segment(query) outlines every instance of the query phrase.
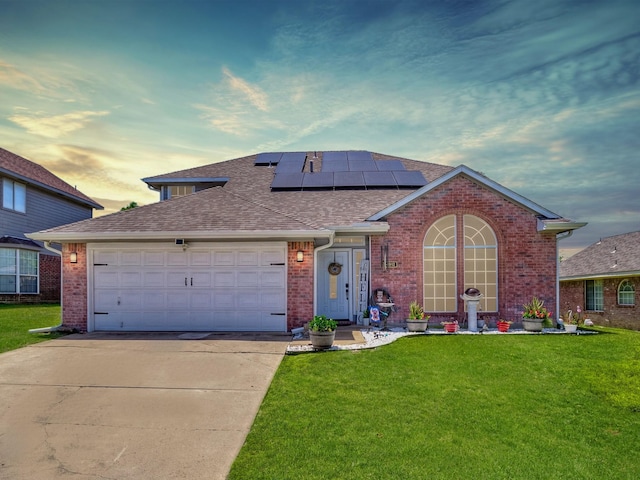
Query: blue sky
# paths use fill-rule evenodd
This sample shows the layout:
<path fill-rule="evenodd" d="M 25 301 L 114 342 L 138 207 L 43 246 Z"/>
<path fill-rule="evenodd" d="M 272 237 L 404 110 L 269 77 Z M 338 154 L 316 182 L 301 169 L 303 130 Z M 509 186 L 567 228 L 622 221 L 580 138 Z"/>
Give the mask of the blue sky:
<path fill-rule="evenodd" d="M 560 244 L 565 249 L 585 247 L 603 237 L 640 229 L 640 1 L 326 1 L 0 0 L 0 146 L 42 164 L 104 205 L 108 213 L 133 201 L 144 204 L 159 200 L 140 178 L 266 151 L 362 149 L 455 166 L 463 163 L 558 214 L 590 224 Z"/>

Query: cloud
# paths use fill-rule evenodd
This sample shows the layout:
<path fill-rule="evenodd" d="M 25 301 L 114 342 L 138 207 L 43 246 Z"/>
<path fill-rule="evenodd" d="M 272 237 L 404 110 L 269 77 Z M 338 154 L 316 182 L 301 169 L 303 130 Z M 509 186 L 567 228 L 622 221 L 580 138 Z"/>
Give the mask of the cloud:
<path fill-rule="evenodd" d="M 47 116 L 44 112 L 24 113 L 16 113 L 10 116 L 9 120 L 26 129 L 31 133 L 49 138 L 57 138 L 65 136 L 73 132 L 84 128 L 96 117 L 108 115 L 110 111 L 77 111 L 64 114 L 51 116 Z M 22 112 L 23 109 L 16 109 L 17 112 Z"/>
<path fill-rule="evenodd" d="M 30 92 L 34 90 L 39 91 L 44 90 L 44 87 L 39 83 L 37 79 L 13 66 L 0 60 L 0 84 L 8 85 L 9 87 Z"/>
<path fill-rule="evenodd" d="M 268 96 L 258 87 L 250 84 L 246 81 L 233 75 L 228 68 L 223 67 L 222 71 L 228 85 L 233 92 L 238 92 L 242 95 L 257 109 L 263 111 L 267 111 Z"/>

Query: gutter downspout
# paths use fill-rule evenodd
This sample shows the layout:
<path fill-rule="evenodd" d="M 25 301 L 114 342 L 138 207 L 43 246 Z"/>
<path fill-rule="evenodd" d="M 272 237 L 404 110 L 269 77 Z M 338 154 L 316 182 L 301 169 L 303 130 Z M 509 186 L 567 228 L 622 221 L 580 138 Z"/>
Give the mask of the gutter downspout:
<path fill-rule="evenodd" d="M 560 261 L 559 250 L 557 247 L 556 262 L 556 323 L 560 315 L 560 292 L 559 279 Z M 556 234 L 556 240 L 558 246 L 558 241 L 565 238 L 569 238 L 573 233 L 573 229 L 568 231 Z"/>
<path fill-rule="evenodd" d="M 335 231 L 331 231 L 329 238 L 329 242 L 325 245 L 323 245 L 314 249 L 314 267 L 313 278 L 314 288 L 313 311 L 314 315 L 316 314 L 317 310 L 318 284 L 317 280 L 318 252 L 329 248 L 333 246 L 335 238 Z"/>
<path fill-rule="evenodd" d="M 32 334 L 41 333 L 49 333 L 57 331 L 58 329 L 62 327 L 63 320 L 62 319 L 62 290 L 60 303 L 61 307 L 61 314 L 60 322 L 57 326 L 37 328 L 35 329 L 29 329 L 28 332 Z M 61 262 L 60 272 L 61 276 L 61 287 L 63 283 L 62 278 L 63 273 L 62 258 L 62 252 L 51 247 L 49 240 L 44 242 L 44 247 L 48 250 L 60 256 Z"/>

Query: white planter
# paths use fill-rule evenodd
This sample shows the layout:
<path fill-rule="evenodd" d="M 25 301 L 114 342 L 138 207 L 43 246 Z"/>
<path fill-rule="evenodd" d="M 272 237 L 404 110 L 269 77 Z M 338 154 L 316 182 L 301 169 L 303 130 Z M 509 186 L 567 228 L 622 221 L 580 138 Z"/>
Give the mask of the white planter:
<path fill-rule="evenodd" d="M 574 324 L 565 324 L 565 331 L 568 333 L 575 333 L 577 332 L 577 328 L 578 326 Z"/>
<path fill-rule="evenodd" d="M 419 320 L 407 319 L 406 322 L 407 326 L 407 330 L 410 332 L 422 332 L 426 331 L 428 323 L 428 320 Z"/>
<path fill-rule="evenodd" d="M 523 327 L 525 331 L 538 332 L 542 332 L 544 320 L 543 319 L 523 318 Z"/>
<path fill-rule="evenodd" d="M 326 349 L 330 348 L 333 344 L 335 337 L 335 330 L 330 332 L 326 331 L 309 331 L 309 336 L 313 347 L 317 349 Z"/>

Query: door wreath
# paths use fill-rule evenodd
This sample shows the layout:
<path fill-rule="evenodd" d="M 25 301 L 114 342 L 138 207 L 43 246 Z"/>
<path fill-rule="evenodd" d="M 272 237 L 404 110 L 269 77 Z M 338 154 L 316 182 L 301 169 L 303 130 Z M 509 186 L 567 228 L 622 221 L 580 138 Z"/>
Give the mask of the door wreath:
<path fill-rule="evenodd" d="M 332 262 L 328 267 L 328 272 L 332 275 L 336 276 L 340 274 L 341 273 L 342 265 L 336 262 Z"/>

